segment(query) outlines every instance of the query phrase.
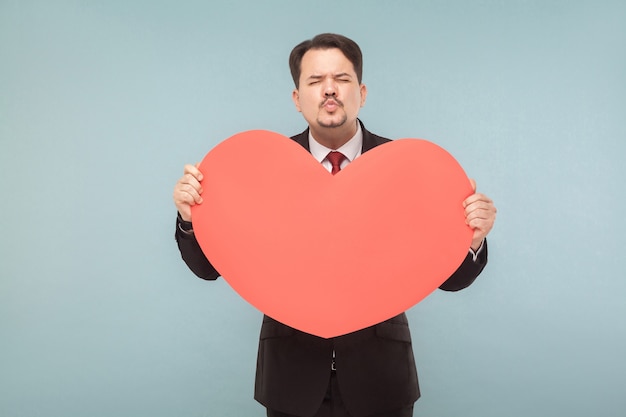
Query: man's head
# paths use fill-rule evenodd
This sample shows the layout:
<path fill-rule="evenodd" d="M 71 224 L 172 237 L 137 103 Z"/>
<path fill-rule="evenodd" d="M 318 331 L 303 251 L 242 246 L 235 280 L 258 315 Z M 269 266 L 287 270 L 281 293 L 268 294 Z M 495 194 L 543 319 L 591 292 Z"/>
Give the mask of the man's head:
<path fill-rule="evenodd" d="M 367 92 L 365 85 L 361 83 L 362 69 L 361 51 L 357 44 L 344 36 L 331 34 L 322 34 L 295 47 L 290 56 L 290 66 L 296 87 L 292 93 L 292 97 L 297 110 L 302 113 L 310 128 L 314 138 L 325 146 L 335 150 L 346 142 L 357 132 L 357 118 L 360 108 L 364 105 Z"/>
<path fill-rule="evenodd" d="M 324 33 L 316 36 L 312 39 L 303 41 L 292 50 L 289 59 L 289 64 L 292 77 L 296 88 L 299 88 L 301 72 L 301 64 L 304 54 L 310 50 L 315 49 L 331 49 L 335 48 L 340 50 L 343 54 L 352 64 L 358 79 L 359 85 L 362 81 L 362 53 L 357 43 L 346 37 L 338 34 Z"/>

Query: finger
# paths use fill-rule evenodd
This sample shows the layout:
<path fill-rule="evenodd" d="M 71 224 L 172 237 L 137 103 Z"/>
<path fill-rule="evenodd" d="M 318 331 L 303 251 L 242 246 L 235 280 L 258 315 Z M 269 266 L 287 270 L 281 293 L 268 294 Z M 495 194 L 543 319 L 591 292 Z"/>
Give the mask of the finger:
<path fill-rule="evenodd" d="M 486 219 L 482 218 L 474 218 L 472 219 L 467 221 L 467 225 L 472 229 L 475 231 L 484 231 L 489 228 L 489 223 Z"/>
<path fill-rule="evenodd" d="M 478 200 L 472 202 L 465 206 L 465 211 L 466 215 L 474 211 L 481 210 L 483 210 L 489 212 L 494 212 L 495 214 L 496 210 L 495 207 L 492 202 L 482 200 Z"/>
<path fill-rule="evenodd" d="M 468 226 L 476 231 L 481 231 L 485 236 L 492 229 L 495 222 L 496 217 L 495 212 L 482 210 L 478 210 L 469 214 L 466 218 L 466 223 Z"/>
<path fill-rule="evenodd" d="M 187 185 L 191 187 L 196 190 L 199 194 L 202 194 L 203 190 L 203 188 L 200 182 L 196 177 L 189 173 L 187 174 L 186 174 L 180 179 L 178 183 L 182 186 Z"/>
<path fill-rule="evenodd" d="M 475 180 L 470 178 L 469 180 L 473 191 L 475 194 L 476 190 L 476 184 Z"/>
<path fill-rule="evenodd" d="M 482 217 L 495 217 L 497 210 L 494 205 L 492 201 L 488 201 L 480 199 L 470 203 L 470 204 L 465 207 L 465 213 L 466 217 L 473 215 L 479 215 Z"/>
<path fill-rule="evenodd" d="M 479 193 L 474 193 L 465 199 L 463 203 L 463 207 L 467 208 L 469 206 L 475 203 L 479 202 L 483 202 L 489 204 L 493 204 L 492 200 L 483 194 Z"/>
<path fill-rule="evenodd" d="M 200 164 L 198 163 L 194 165 L 189 164 L 185 165 L 184 170 L 184 175 L 190 175 L 194 177 L 197 181 L 202 181 L 203 177 L 203 175 L 199 168 Z"/>
<path fill-rule="evenodd" d="M 481 210 L 475 210 L 467 214 L 465 219 L 467 224 L 469 224 L 475 221 L 487 220 L 491 217 L 490 213 L 486 210 L 485 210 L 479 209 Z"/>
<path fill-rule="evenodd" d="M 199 184 L 200 183 L 192 184 L 180 182 L 176 185 L 174 192 L 174 201 L 187 204 L 201 204 L 203 200 L 201 196 L 202 190 Z"/>

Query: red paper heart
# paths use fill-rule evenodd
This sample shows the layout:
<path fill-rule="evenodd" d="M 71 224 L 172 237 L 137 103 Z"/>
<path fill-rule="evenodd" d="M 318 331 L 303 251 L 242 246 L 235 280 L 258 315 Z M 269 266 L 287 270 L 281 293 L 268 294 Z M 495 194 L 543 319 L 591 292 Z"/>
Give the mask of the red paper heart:
<path fill-rule="evenodd" d="M 248 131 L 234 136 L 221 143 L 208 153 L 200 165 L 204 178 L 202 182 L 204 203 L 193 207 L 192 213 L 195 233 L 203 251 L 222 276 L 244 299 L 269 316 L 297 329 L 326 338 L 344 334 L 367 327 L 399 314 L 416 304 L 442 284 L 463 261 L 470 246 L 472 231 L 465 223 L 462 201 L 472 193 L 471 185 L 463 170 L 449 153 L 428 141 L 413 139 L 396 140 L 367 151 L 335 176 L 326 171 L 307 151 L 294 141 L 276 133 L 265 131 Z"/>

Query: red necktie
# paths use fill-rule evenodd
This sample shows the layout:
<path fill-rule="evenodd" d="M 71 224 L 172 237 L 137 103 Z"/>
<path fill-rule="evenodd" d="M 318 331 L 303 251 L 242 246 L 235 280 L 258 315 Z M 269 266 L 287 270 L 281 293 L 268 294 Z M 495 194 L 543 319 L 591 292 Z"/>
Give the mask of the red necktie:
<path fill-rule="evenodd" d="M 335 174 L 341 170 L 340 166 L 342 161 L 346 158 L 342 153 L 335 151 L 331 151 L 326 157 L 331 164 L 332 166 L 331 174 L 335 175 Z"/>

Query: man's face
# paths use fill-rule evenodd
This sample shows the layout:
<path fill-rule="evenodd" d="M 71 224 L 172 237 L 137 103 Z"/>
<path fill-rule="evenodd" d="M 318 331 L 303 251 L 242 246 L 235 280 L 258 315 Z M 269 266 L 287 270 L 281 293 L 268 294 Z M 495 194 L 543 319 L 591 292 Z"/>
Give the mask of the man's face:
<path fill-rule="evenodd" d="M 365 85 L 359 83 L 353 65 L 338 48 L 331 49 L 313 49 L 306 52 L 302 58 L 299 88 L 294 90 L 292 96 L 297 109 L 301 112 L 308 123 L 315 138 L 319 140 L 329 136 L 349 140 L 356 131 L 356 121 L 360 107 L 364 105 L 367 91 Z"/>

